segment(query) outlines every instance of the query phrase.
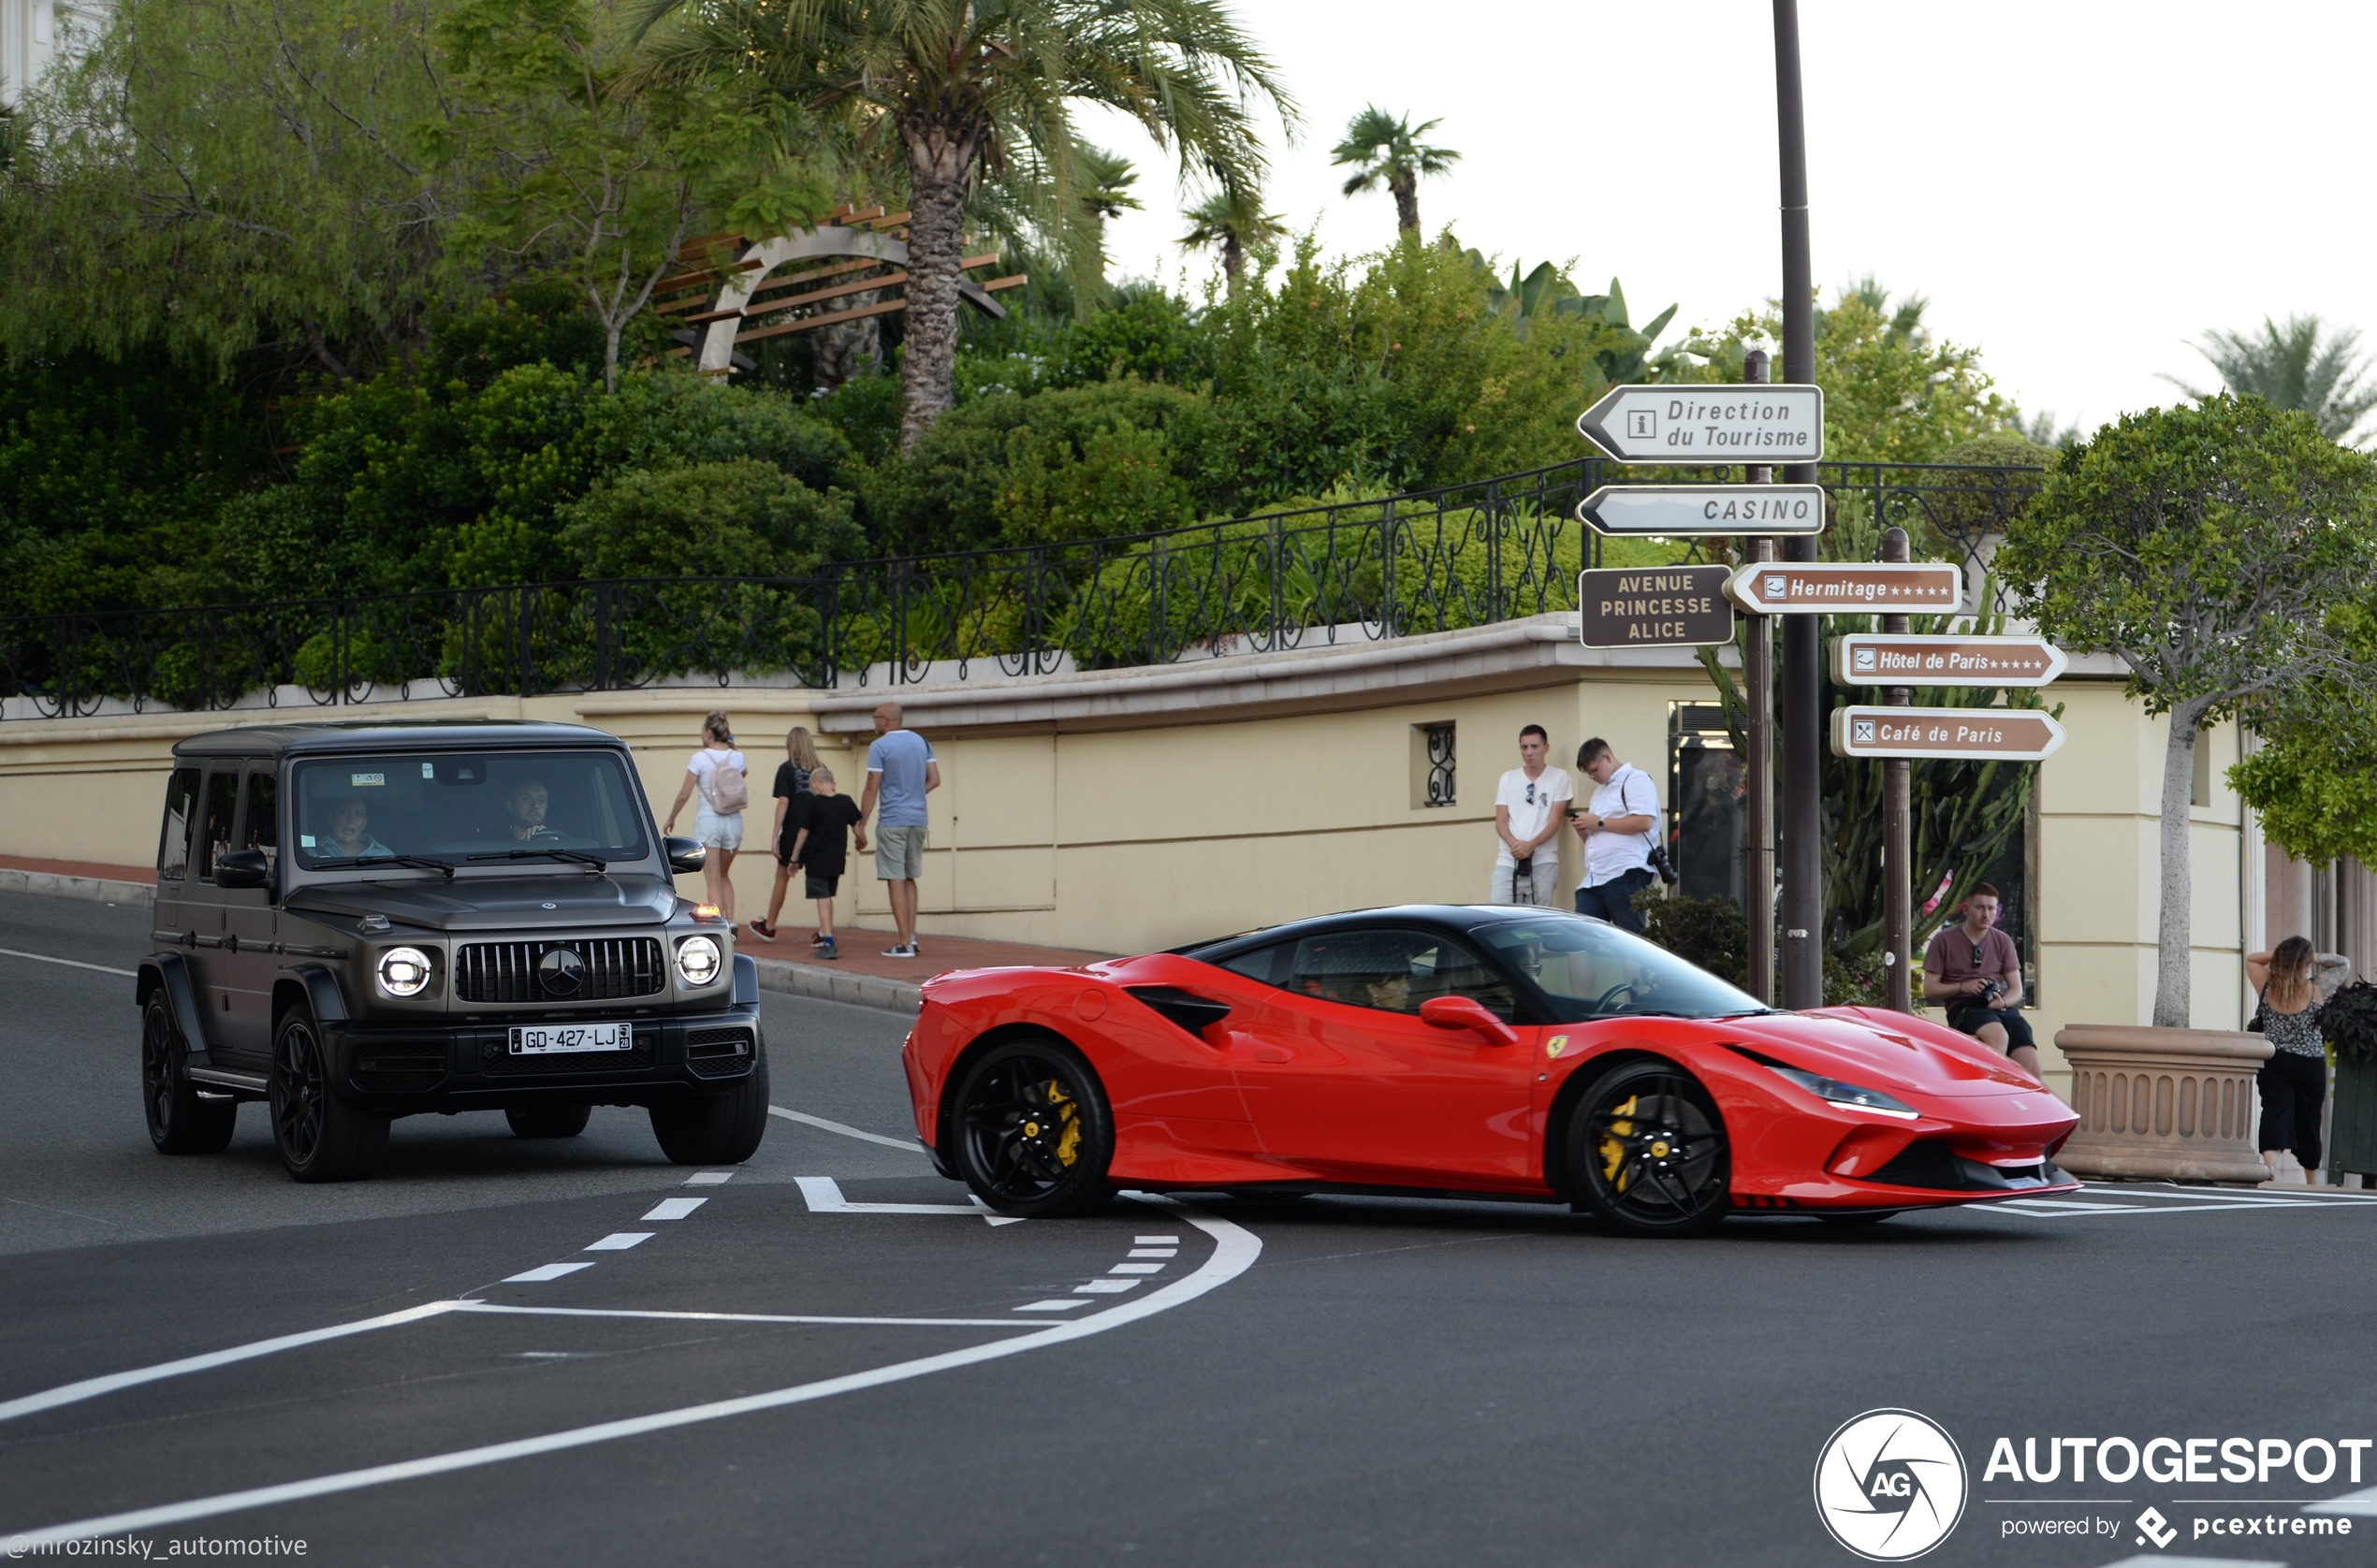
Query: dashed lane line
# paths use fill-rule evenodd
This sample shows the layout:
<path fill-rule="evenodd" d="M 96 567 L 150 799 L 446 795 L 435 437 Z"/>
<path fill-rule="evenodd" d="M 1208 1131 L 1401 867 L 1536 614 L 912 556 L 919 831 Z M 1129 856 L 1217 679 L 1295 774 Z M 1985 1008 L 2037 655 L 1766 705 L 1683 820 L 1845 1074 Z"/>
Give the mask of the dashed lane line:
<path fill-rule="evenodd" d="M 664 1200 L 641 1218 L 643 1223 L 680 1220 L 690 1215 L 708 1200 L 705 1198 L 676 1198 Z"/>
<path fill-rule="evenodd" d="M 692 1311 L 537 1307 L 468 1300 L 454 1309 L 462 1314 L 602 1318 L 731 1322 L 759 1324 L 950 1328 L 954 1327 L 1013 1328 L 1030 1326 L 1001 1318 L 932 1318 L 805 1314 L 773 1314 Z"/>
<path fill-rule="evenodd" d="M 618 1232 L 605 1236 L 581 1250 L 589 1252 L 617 1252 L 630 1250 L 651 1239 L 655 1232 Z"/>
<path fill-rule="evenodd" d="M 0 956 L 13 957 L 80 968 L 129 978 L 137 978 L 138 971 L 19 950 L 0 949 Z"/>
<path fill-rule="evenodd" d="M 845 1198 L 834 1177 L 795 1177 L 795 1183 L 811 1212 L 823 1213 L 923 1214 L 953 1214 L 977 1217 L 983 1212 L 969 1204 L 922 1204 L 853 1201 Z"/>
<path fill-rule="evenodd" d="M 20 1532 L 0 1532 L 14 1548 L 31 1550 L 86 1538 L 154 1529 L 197 1519 L 438 1475 L 810 1402 L 1077 1341 L 1136 1322 L 1189 1302 L 1243 1274 L 1261 1254 L 1261 1239 L 1231 1221 L 1201 1212 L 1163 1197 L 1142 1194 L 1135 1200 L 1173 1210 L 1215 1241 L 1214 1253 L 1193 1272 L 1142 1298 L 1080 1318 L 1052 1322 L 1028 1333 L 780 1389 L 301 1480 L 134 1510 Z"/>
<path fill-rule="evenodd" d="M 551 1263 L 507 1277 L 501 1283 L 546 1283 L 594 1266 L 591 1262 L 576 1261 Z"/>
<path fill-rule="evenodd" d="M 926 1152 L 913 1139 L 902 1140 L 867 1131 L 835 1121 L 771 1105 L 768 1109 L 771 1115 L 823 1130 L 922 1156 Z"/>
<path fill-rule="evenodd" d="M 701 1171 L 687 1177 L 682 1184 L 692 1186 L 722 1185 L 731 1181 L 735 1171 Z"/>

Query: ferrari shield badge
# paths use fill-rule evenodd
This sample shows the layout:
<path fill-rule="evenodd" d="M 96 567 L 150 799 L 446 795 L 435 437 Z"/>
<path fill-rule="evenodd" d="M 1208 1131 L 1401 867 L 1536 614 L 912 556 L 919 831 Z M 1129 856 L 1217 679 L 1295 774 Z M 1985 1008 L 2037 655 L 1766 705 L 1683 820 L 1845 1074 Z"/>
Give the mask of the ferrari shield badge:
<path fill-rule="evenodd" d="M 1547 1043 L 1547 1057 L 1556 1058 L 1562 1054 L 1568 1042 L 1568 1037 L 1565 1035 L 1553 1035 Z"/>

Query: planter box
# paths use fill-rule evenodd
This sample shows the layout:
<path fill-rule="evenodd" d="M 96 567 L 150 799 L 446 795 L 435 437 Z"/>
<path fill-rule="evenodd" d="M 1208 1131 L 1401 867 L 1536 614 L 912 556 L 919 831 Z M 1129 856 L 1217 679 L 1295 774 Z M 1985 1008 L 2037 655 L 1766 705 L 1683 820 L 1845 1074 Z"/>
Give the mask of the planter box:
<path fill-rule="evenodd" d="M 2072 1104 L 2081 1122 L 2054 1161 L 2076 1175 L 2135 1179 L 2256 1183 L 2268 1179 L 2256 1147 L 2254 1077 L 2273 1050 L 2261 1036 L 2246 1032 L 2076 1025 L 2059 1030 L 2055 1040 L 2073 1068 Z"/>
<path fill-rule="evenodd" d="M 2334 1070 L 2331 1124 L 2327 1169 L 2331 1173 L 2358 1172 L 2365 1176 L 2377 1175 L 2377 1062 L 2348 1063 L 2339 1060 Z"/>

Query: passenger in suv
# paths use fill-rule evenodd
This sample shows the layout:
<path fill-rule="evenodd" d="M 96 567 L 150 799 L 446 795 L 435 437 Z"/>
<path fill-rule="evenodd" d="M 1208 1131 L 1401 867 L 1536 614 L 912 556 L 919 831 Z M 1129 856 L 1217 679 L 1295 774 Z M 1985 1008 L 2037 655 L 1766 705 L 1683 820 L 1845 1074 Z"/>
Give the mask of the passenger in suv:
<path fill-rule="evenodd" d="M 765 1131 L 769 1090 L 754 968 L 722 919 L 677 896 L 672 874 L 700 870 L 705 851 L 689 840 L 661 838 L 624 743 L 576 725 L 495 723 L 294 724 L 206 733 L 177 744 L 161 836 L 153 952 L 139 968 L 145 1111 L 153 1143 L 165 1154 L 214 1153 L 228 1145 L 240 1102 L 267 1100 L 282 1161 L 300 1182 L 357 1179 L 377 1168 L 393 1117 L 433 1111 L 501 1109 L 522 1138 L 575 1137 L 598 1103 L 646 1106 L 663 1153 L 677 1163 L 736 1164 L 751 1155 Z"/>

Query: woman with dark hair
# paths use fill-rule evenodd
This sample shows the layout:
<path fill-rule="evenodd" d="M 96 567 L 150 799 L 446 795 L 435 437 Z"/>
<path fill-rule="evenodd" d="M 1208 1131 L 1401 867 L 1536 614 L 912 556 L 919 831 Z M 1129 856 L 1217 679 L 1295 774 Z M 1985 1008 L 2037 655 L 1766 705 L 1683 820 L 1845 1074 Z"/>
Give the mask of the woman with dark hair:
<path fill-rule="evenodd" d="M 2303 1169 L 2308 1184 L 2320 1184 L 2321 1123 L 2327 1081 L 2326 1050 L 2320 1020 L 2322 1007 L 2315 950 L 2310 941 L 2298 935 L 2281 941 L 2273 951 L 2246 956 L 2246 972 L 2260 995 L 2253 1024 L 2270 1042 L 2273 1053 L 2256 1076 L 2262 1105 L 2258 1144 L 2274 1181 L 2278 1176 L 2280 1151 L 2291 1149 Z"/>

